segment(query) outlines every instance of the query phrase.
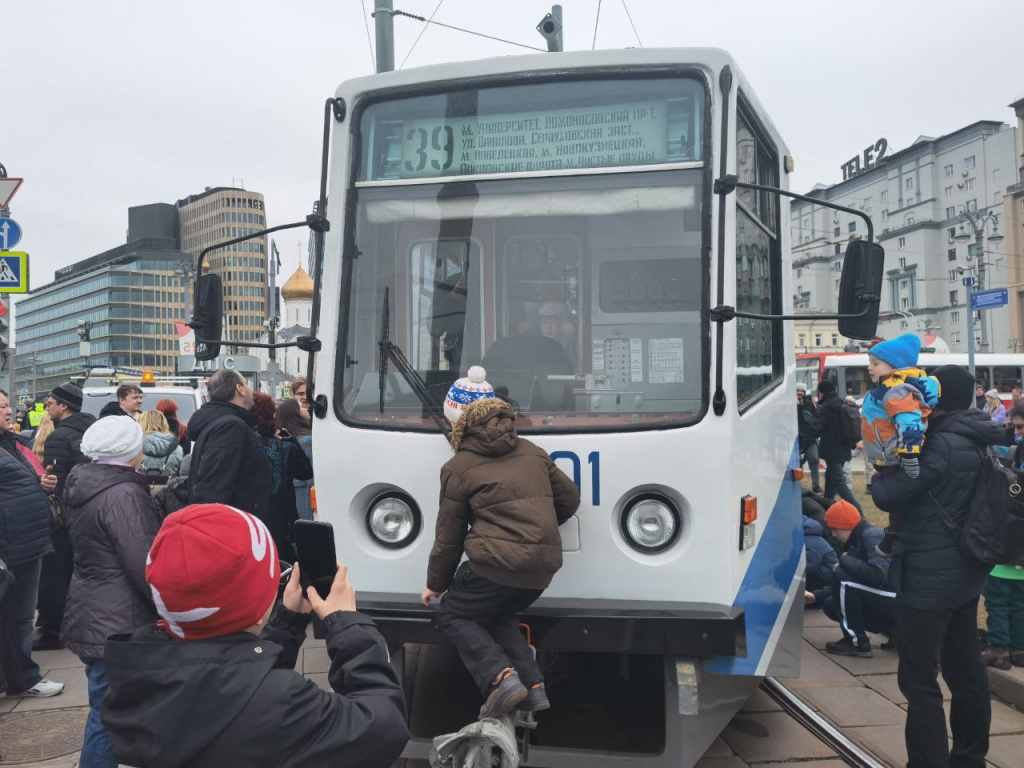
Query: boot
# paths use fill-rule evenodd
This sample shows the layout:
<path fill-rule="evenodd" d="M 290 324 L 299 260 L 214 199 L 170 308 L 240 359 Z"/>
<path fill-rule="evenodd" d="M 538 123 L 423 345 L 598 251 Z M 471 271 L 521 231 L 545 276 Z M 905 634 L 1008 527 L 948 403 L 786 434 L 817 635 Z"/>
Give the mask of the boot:
<path fill-rule="evenodd" d="M 517 711 L 521 711 L 533 713 L 540 711 L 550 709 L 550 703 L 546 695 L 545 687 L 544 683 L 537 683 L 527 687 L 528 692 L 526 697 L 514 708 Z"/>
<path fill-rule="evenodd" d="M 489 693 L 479 713 L 479 719 L 502 717 L 512 710 L 518 704 L 526 698 L 528 694 L 527 690 L 520 681 L 517 671 L 512 668 L 506 668 L 501 672 L 496 681 L 491 684 Z"/>
<path fill-rule="evenodd" d="M 983 655 L 983 660 L 987 666 L 1003 671 L 1011 669 L 1010 650 L 1005 646 L 991 646 L 987 653 Z"/>
<path fill-rule="evenodd" d="M 1017 649 L 1015 648 L 1010 650 L 1010 661 L 1012 666 L 1019 667 L 1024 667 L 1024 649 Z"/>
<path fill-rule="evenodd" d="M 32 650 L 37 651 L 62 650 L 65 646 L 58 632 L 47 630 L 41 630 L 37 638 L 33 641 Z"/>

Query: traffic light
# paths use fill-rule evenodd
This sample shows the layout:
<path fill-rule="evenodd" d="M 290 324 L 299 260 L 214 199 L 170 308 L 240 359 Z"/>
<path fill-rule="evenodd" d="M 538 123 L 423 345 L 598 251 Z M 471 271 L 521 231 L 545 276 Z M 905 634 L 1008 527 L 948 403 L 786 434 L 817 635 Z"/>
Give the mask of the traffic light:
<path fill-rule="evenodd" d="M 0 352 L 7 352 L 10 342 L 10 316 L 8 306 L 4 300 L 0 298 Z"/>

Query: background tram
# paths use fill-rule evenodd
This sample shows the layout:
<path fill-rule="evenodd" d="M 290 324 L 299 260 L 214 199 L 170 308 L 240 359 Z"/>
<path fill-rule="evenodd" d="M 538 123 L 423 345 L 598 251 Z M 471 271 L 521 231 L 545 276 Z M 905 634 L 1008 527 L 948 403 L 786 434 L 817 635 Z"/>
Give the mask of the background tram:
<path fill-rule="evenodd" d="M 792 400 L 794 348 L 780 321 L 748 316 L 792 312 L 787 203 L 775 192 L 714 186 L 721 177 L 785 190 L 792 162 L 771 122 L 728 54 L 713 49 L 603 51 L 495 59 L 381 74 L 341 84 L 334 105 L 327 235 L 319 275 L 315 458 L 320 516 L 334 524 L 339 555 L 348 563 L 361 609 L 376 618 L 406 685 L 412 738 L 405 757 L 426 757 L 432 737 L 474 721 L 480 696 L 419 600 L 435 521 L 441 468 L 451 451 L 433 415 L 451 383 L 476 363 L 519 410 L 521 432 L 542 446 L 581 487 L 583 504 L 562 529 L 564 565 L 543 598 L 524 616 L 548 681 L 552 709 L 542 714 L 528 756 L 532 766 L 693 765 L 765 675 L 797 675 L 801 640 L 803 549 Z M 409 368 L 398 370 L 381 351 L 400 351 Z"/>
<path fill-rule="evenodd" d="M 868 355 L 864 353 L 813 353 L 798 355 L 796 365 L 796 381 L 805 384 L 810 391 L 816 389 L 819 381 L 826 378 L 834 382 L 840 395 L 853 395 L 859 402 L 870 388 L 871 383 L 866 370 Z M 996 388 L 1004 405 L 1011 405 L 1013 388 L 1021 386 L 1024 379 L 1024 354 L 996 353 L 981 353 L 975 355 L 975 380 L 987 391 L 992 388 Z M 919 367 L 929 372 L 943 365 L 959 365 L 967 369 L 969 356 L 965 353 L 934 353 L 922 352 L 919 358 Z"/>

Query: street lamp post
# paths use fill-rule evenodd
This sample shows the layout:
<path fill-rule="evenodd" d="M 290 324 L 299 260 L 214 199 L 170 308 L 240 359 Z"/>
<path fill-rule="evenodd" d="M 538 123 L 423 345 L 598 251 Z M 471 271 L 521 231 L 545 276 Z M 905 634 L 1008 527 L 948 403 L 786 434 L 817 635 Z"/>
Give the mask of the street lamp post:
<path fill-rule="evenodd" d="M 986 267 L 984 245 L 986 227 L 991 224 L 991 232 L 988 236 L 988 242 L 994 244 L 1001 241 L 1005 238 L 998 230 L 998 217 L 990 211 L 984 213 L 964 211 L 960 218 L 959 232 L 954 238 L 961 242 L 969 242 L 973 231 L 978 265 L 976 291 L 983 291 L 985 287 L 985 271 Z M 982 312 L 981 317 L 981 346 L 986 349 L 989 345 L 987 316 Z M 970 304 L 972 286 L 968 286 L 968 309 L 970 336 L 970 343 L 969 352 L 973 347 L 973 310 Z M 971 232 L 966 229 L 965 224 L 970 224 Z M 974 373 L 972 365 L 971 373 Z"/>
<path fill-rule="evenodd" d="M 974 275 L 963 277 L 963 284 L 966 289 L 966 314 L 968 353 L 968 366 L 970 375 L 973 381 L 977 381 L 975 377 L 975 351 L 974 328 L 974 312 L 972 308 L 972 303 L 973 291 L 975 280 Z"/>

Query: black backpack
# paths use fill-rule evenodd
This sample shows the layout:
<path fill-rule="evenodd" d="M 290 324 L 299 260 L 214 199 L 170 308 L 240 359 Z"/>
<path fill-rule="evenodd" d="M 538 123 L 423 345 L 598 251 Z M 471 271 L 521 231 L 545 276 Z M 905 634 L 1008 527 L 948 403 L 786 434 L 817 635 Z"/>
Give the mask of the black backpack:
<path fill-rule="evenodd" d="M 997 565 L 1024 565 L 1024 489 L 1016 471 L 1004 466 L 997 457 L 986 452 L 982 454 L 978 479 L 966 518 L 957 526 L 934 497 L 932 497 L 940 511 L 940 517 L 957 539 L 958 550 L 967 558 L 991 567 Z"/>
<path fill-rule="evenodd" d="M 861 427 L 861 417 L 859 409 L 844 402 L 840 406 L 840 421 L 842 441 L 844 446 L 851 449 L 855 448 L 862 438 Z"/>

